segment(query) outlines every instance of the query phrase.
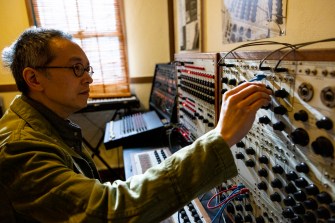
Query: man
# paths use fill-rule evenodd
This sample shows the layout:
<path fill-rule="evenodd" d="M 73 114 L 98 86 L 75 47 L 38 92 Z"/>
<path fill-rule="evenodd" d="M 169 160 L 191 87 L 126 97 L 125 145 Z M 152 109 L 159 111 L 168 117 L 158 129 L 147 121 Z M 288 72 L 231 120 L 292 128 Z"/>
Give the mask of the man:
<path fill-rule="evenodd" d="M 89 86 L 92 82 L 93 70 L 86 55 L 78 45 L 74 43 L 69 35 L 57 30 L 38 28 L 32 28 L 25 31 L 11 47 L 5 49 L 3 53 L 3 61 L 10 67 L 21 95 L 16 97 L 0 121 L 0 217 L 3 222 L 158 222 L 168 217 L 191 200 L 237 174 L 235 163 L 229 148 L 243 138 L 251 127 L 258 109 L 268 104 L 271 92 L 262 83 L 244 83 L 224 94 L 219 121 L 215 129 L 196 140 L 193 144 L 182 149 L 161 163 L 141 175 L 134 176 L 126 181 L 118 181 L 102 184 L 99 180 L 98 172 L 82 144 L 80 128 L 68 119 L 69 115 L 85 107 L 89 94 Z"/>

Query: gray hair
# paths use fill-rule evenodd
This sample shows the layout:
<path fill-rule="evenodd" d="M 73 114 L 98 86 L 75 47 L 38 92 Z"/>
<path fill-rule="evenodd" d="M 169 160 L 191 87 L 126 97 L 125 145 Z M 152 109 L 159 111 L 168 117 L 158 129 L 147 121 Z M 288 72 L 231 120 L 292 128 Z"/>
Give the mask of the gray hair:
<path fill-rule="evenodd" d="M 18 89 L 20 91 L 24 94 L 27 94 L 29 89 L 23 77 L 23 71 L 27 66 L 32 68 L 40 66 L 44 66 L 51 62 L 55 57 L 50 46 L 51 39 L 60 38 L 72 40 L 72 36 L 69 34 L 59 30 L 52 29 L 31 27 L 24 31 L 14 43 L 10 46 L 5 48 L 2 53 L 3 65 L 10 68 Z"/>

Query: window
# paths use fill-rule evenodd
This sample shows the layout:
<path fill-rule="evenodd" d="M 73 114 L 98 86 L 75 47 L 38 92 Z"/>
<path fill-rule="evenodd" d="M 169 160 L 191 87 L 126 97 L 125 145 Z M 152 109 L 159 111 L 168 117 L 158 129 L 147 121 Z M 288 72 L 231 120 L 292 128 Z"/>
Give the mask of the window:
<path fill-rule="evenodd" d="M 94 70 L 93 81 L 90 91 L 90 98 L 107 97 L 121 97 L 130 96 L 129 78 L 128 76 L 126 54 L 123 20 L 122 0 L 30 0 L 26 0 L 31 12 L 31 25 L 39 26 L 58 29 L 68 32 L 73 35 L 74 39 L 84 50 L 87 55 Z"/>

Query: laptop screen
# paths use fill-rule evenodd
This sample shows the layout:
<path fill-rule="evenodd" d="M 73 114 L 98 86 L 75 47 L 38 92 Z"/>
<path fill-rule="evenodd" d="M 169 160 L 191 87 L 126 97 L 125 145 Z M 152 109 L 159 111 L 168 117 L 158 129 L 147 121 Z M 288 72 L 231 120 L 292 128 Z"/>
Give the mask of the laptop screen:
<path fill-rule="evenodd" d="M 156 64 L 154 74 L 151 92 L 149 100 L 149 104 L 150 110 L 155 110 L 161 118 L 165 119 L 166 123 L 170 124 L 171 123 L 175 123 L 177 119 L 176 114 L 176 108 L 177 86 L 177 78 L 176 80 L 177 74 L 175 64 L 171 63 L 166 64 Z"/>

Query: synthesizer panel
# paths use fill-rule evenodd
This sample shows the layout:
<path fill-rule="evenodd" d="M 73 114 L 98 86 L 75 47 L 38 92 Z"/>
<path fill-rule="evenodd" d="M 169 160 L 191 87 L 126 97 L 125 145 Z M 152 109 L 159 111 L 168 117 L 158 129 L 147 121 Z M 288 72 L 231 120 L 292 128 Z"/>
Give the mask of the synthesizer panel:
<path fill-rule="evenodd" d="M 178 122 L 180 126 L 178 129 L 185 141 L 190 143 L 200 136 L 212 129 L 213 129 L 217 121 L 218 107 L 219 102 L 217 97 L 218 89 L 217 61 L 218 54 L 202 53 L 193 53 L 191 54 L 176 54 L 175 58 L 177 73 L 178 99 L 177 111 L 178 115 Z"/>
<path fill-rule="evenodd" d="M 334 210 L 335 179 L 334 142 L 335 138 L 333 124 L 335 120 L 335 51 L 329 50 L 323 51 L 300 51 L 279 61 L 281 54 L 273 55 L 272 59 L 262 61 L 266 52 L 252 53 L 230 56 L 222 52 L 221 57 L 224 61 L 220 67 L 221 84 L 223 91 L 227 90 L 244 81 L 259 77 L 273 92 L 271 104 L 258 112 L 253 127 L 247 136 L 233 148 L 237 165 L 239 170 L 239 175 L 233 180 L 235 185 L 241 183 L 249 189 L 250 197 L 241 201 L 235 201 L 235 206 L 249 201 L 254 211 L 237 210 L 233 206 L 229 211 L 235 222 L 289 222 L 333 222 Z"/>
<path fill-rule="evenodd" d="M 220 52 L 217 61 L 209 70 L 218 71 L 214 74 L 214 86 L 215 103 L 208 107 L 213 117 L 214 126 L 217 122 L 217 115 L 220 109 L 220 101 L 223 93 L 241 83 L 255 78 L 264 83 L 272 90 L 273 94 L 270 105 L 259 110 L 254 123 L 248 134 L 239 142 L 232 149 L 239 172 L 238 176 L 217 187 L 214 191 L 222 191 L 242 185 L 249 192 L 239 199 L 232 199 L 225 207 L 225 213 L 232 222 L 281 222 L 286 223 L 293 222 L 324 223 L 335 222 L 335 162 L 334 158 L 335 134 L 334 126 L 335 118 L 335 49 L 319 50 L 298 50 L 289 54 L 283 52 L 255 51 Z M 184 109 L 189 96 L 197 108 L 204 102 L 197 97 L 191 96 L 183 90 L 186 75 L 189 68 L 180 65 L 178 84 L 180 100 L 178 114 L 180 121 L 187 130 L 192 132 L 203 127 L 201 122 L 186 122 L 182 120 L 185 115 Z M 192 62 L 200 67 L 197 60 L 193 58 L 183 58 L 184 61 Z M 225 192 L 217 199 L 217 203 L 230 196 Z M 201 132 L 197 132 L 190 141 L 209 129 L 204 128 Z M 190 85 L 192 89 L 188 89 L 189 93 L 198 89 L 198 85 Z M 188 116 L 189 120 L 196 120 L 196 108 L 192 116 Z"/>

